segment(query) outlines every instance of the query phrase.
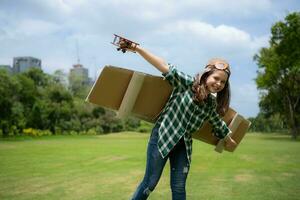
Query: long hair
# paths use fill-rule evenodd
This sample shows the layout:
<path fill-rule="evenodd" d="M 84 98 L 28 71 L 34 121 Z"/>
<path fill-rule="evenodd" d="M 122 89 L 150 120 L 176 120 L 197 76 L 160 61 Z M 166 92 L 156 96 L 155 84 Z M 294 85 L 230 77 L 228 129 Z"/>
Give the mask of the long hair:
<path fill-rule="evenodd" d="M 207 96 L 206 82 L 207 78 L 218 69 L 212 68 L 208 70 L 201 74 L 199 73 L 195 76 L 194 81 L 192 88 L 194 95 L 193 99 L 201 103 L 205 101 L 206 100 L 208 95 Z M 228 77 L 224 87 L 221 91 L 217 93 L 216 102 L 217 100 L 217 105 L 216 110 L 217 112 L 220 116 L 224 116 L 227 111 L 229 107 L 230 101 L 230 91 L 229 74 Z"/>

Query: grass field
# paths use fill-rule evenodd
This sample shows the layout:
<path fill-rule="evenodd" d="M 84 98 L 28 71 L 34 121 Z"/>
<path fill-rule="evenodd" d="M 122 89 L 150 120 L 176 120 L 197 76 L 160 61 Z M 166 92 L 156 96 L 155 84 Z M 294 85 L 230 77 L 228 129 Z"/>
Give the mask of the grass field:
<path fill-rule="evenodd" d="M 75 199 L 126 200 L 130 198 L 143 175 L 145 166 L 145 152 L 149 134 L 130 133 L 126 132 L 101 136 L 58 136 L 35 138 L 19 138 L 0 141 L 0 199 L 36 200 L 47 199 L 56 199 L 71 200 Z M 187 184 L 187 200 L 235 200 L 239 199 L 250 200 L 285 200 L 300 199 L 300 141 L 291 141 L 289 136 L 277 135 L 247 134 L 238 149 L 233 153 L 226 152 L 221 154 L 214 152 L 213 147 L 202 142 L 194 140 L 192 163 Z M 169 165 L 167 165 L 158 186 L 151 195 L 149 200 L 168 200 L 172 198 L 169 187 Z"/>

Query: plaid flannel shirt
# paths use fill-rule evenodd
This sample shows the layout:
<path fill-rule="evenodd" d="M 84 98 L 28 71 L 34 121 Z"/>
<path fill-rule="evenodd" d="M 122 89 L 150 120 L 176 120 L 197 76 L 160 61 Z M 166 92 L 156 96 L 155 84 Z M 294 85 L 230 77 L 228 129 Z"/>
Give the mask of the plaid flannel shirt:
<path fill-rule="evenodd" d="M 169 64 L 169 72 L 162 74 L 172 86 L 173 90 L 166 105 L 157 120 L 155 125 L 159 127 L 158 134 L 159 132 L 158 149 L 162 156 L 162 157 L 166 157 L 168 154 L 183 136 L 186 148 L 187 156 L 190 164 L 191 163 L 192 145 L 192 134 L 202 126 L 204 121 L 209 120 L 213 127 L 213 135 L 221 139 L 222 139 L 231 132 L 224 121 L 219 116 L 216 111 L 216 101 L 214 96 L 209 95 L 205 103 L 201 104 L 193 100 L 193 95 L 192 86 L 194 81 L 193 77 L 185 74 L 177 70 L 174 66 Z"/>

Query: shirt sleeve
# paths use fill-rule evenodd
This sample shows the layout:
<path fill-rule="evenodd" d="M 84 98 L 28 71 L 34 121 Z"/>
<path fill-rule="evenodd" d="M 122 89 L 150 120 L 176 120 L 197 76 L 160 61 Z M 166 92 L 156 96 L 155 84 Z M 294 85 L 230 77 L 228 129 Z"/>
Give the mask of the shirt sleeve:
<path fill-rule="evenodd" d="M 186 75 L 185 73 L 178 71 L 176 67 L 170 64 L 168 64 L 169 68 L 169 71 L 166 73 L 164 73 L 162 74 L 167 81 L 174 87 L 182 87 L 185 89 L 186 89 L 193 84 L 194 80 L 190 75 Z"/>
<path fill-rule="evenodd" d="M 217 113 L 215 109 L 211 112 L 211 114 L 209 118 L 209 124 L 210 122 L 213 128 L 213 132 L 214 136 L 220 139 L 222 139 L 226 137 L 227 135 L 231 133 L 231 131 L 226 124 L 220 117 L 218 113 Z"/>

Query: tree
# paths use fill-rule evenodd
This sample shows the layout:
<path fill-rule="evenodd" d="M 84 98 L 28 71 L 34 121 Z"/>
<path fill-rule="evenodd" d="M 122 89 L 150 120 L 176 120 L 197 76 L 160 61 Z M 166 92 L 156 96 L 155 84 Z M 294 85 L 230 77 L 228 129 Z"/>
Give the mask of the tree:
<path fill-rule="evenodd" d="M 39 87 L 43 87 L 49 84 L 50 80 L 51 80 L 51 76 L 44 73 L 41 69 L 33 67 L 34 68 L 31 68 L 25 72 L 23 74 L 29 78 L 34 81 L 35 85 L 35 86 Z"/>
<path fill-rule="evenodd" d="M 59 83 L 66 87 L 67 87 L 67 75 L 61 70 L 56 70 L 53 75 L 53 78 L 54 82 Z"/>
<path fill-rule="evenodd" d="M 6 71 L 0 70 L 0 131 L 0 135 L 7 136 L 21 134 L 25 133 L 27 129 L 33 129 L 36 131 L 50 131 L 54 134 L 63 134 L 71 132 L 76 132 L 80 134 L 99 134 L 123 131 L 124 129 L 129 130 L 136 130 L 140 124 L 140 120 L 130 118 L 126 121 L 118 119 L 112 111 L 87 103 L 84 100 L 90 87 L 81 81 L 75 82 L 76 83 L 73 91 L 69 90 L 65 84 L 64 74 L 60 71 L 56 71 L 54 75 L 45 74 L 41 69 L 32 68 L 23 73 L 9 75 Z"/>
<path fill-rule="evenodd" d="M 21 102 L 22 100 L 27 103 L 31 101 L 31 96 L 29 92 L 23 90 L 24 86 L 29 86 L 26 88 L 32 88 L 33 84 L 30 80 L 25 78 L 21 81 L 16 77 L 12 76 L 5 71 L 0 70 L 0 97 L 1 95 L 0 102 L 0 132 L 5 136 L 16 134 L 20 133 L 26 125 L 26 119 L 24 113 L 29 113 L 25 111 L 25 104 Z"/>
<path fill-rule="evenodd" d="M 51 79 L 49 75 L 45 74 L 41 69 L 35 68 L 31 68 L 25 72 L 15 75 L 16 78 L 20 85 L 20 90 L 18 93 L 18 97 L 23 106 L 23 111 L 26 116 L 26 127 L 42 129 L 46 126 L 43 125 L 47 122 L 47 118 L 43 115 L 45 111 L 44 108 L 47 107 L 45 104 L 43 95 L 45 87 L 50 84 Z"/>
<path fill-rule="evenodd" d="M 73 108 L 73 98 L 71 94 L 65 87 L 60 84 L 56 83 L 46 86 L 44 95 L 46 99 L 47 108 L 45 108 L 49 122 L 47 128 L 49 128 L 52 133 L 58 133 L 57 129 L 63 130 L 64 123 L 71 120 L 72 116 Z"/>
<path fill-rule="evenodd" d="M 11 125 L 13 109 L 13 101 L 17 99 L 16 94 L 18 90 L 18 86 L 17 82 L 13 80 L 5 70 L 0 70 L 0 97 L 1 95 L 0 102 L 0 111 L 1 109 L 0 116 L 0 129 L 4 136 L 7 136 L 11 130 Z"/>
<path fill-rule="evenodd" d="M 283 120 L 279 114 L 275 114 L 271 116 L 266 116 L 266 114 L 261 112 L 254 118 L 248 118 L 248 119 L 251 123 L 251 125 L 249 131 L 252 132 L 275 133 L 274 132 L 286 133 L 287 132 L 286 121 L 284 118 Z"/>
<path fill-rule="evenodd" d="M 257 62 L 259 69 L 257 73 L 256 83 L 258 88 L 261 92 L 260 105 L 261 111 L 268 116 L 271 116 L 277 113 L 283 118 L 288 119 L 288 126 L 294 139 L 299 135 L 300 115 L 299 109 L 300 89 L 300 16 L 300 12 L 295 12 L 286 16 L 285 21 L 280 21 L 274 24 L 271 29 L 271 36 L 269 44 L 271 46 L 260 49 L 259 53 L 254 56 L 254 60 Z"/>

